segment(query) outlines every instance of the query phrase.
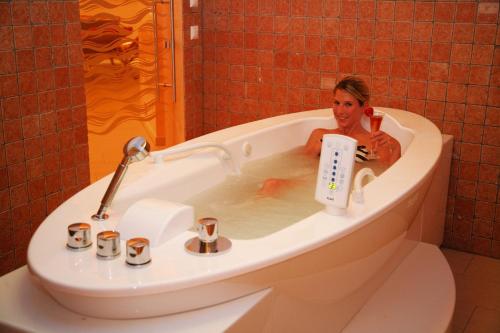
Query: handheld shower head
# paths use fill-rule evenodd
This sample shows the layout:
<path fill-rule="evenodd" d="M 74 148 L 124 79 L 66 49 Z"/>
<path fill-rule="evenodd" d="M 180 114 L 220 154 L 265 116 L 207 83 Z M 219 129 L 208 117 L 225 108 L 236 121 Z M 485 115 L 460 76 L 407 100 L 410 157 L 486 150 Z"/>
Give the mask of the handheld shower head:
<path fill-rule="evenodd" d="M 108 217 L 105 213 L 108 207 L 110 206 L 116 192 L 125 174 L 129 164 L 144 160 L 149 154 L 150 150 L 150 146 L 145 138 L 139 136 L 131 138 L 123 147 L 124 157 L 118 166 L 112 179 L 101 201 L 101 204 L 97 213 L 92 216 L 92 219 L 100 221 L 104 220 Z"/>
<path fill-rule="evenodd" d="M 134 162 L 140 161 L 144 159 L 149 155 L 150 149 L 150 144 L 142 137 L 138 136 L 131 139 L 125 144 L 123 149 L 124 155 L 130 159 L 129 163 Z"/>

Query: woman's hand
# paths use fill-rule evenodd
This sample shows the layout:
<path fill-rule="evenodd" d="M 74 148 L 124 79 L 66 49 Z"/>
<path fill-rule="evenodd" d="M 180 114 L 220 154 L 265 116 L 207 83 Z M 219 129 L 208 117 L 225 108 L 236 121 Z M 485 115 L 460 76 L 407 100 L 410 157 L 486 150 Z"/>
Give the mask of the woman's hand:
<path fill-rule="evenodd" d="M 387 134 L 384 132 L 379 130 L 371 135 L 371 142 L 373 146 L 374 144 L 375 149 L 383 148 L 389 144 L 391 137 Z"/>
<path fill-rule="evenodd" d="M 371 143 L 373 148 L 375 152 L 379 157 L 382 162 L 386 164 L 391 165 L 400 158 L 401 154 L 401 148 L 399 142 L 386 133 L 382 131 L 377 131 L 371 135 Z"/>

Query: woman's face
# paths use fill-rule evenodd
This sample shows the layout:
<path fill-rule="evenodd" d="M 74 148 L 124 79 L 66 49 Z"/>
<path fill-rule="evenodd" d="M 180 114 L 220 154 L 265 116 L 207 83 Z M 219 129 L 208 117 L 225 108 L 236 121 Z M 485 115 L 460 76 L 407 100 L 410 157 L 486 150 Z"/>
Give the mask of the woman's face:
<path fill-rule="evenodd" d="M 333 108 L 333 112 L 336 120 L 338 124 L 339 128 L 346 129 L 352 129 L 355 125 L 359 124 L 361 118 L 363 114 L 363 106 L 361 106 L 358 100 L 345 90 L 339 89 L 335 91 Z"/>

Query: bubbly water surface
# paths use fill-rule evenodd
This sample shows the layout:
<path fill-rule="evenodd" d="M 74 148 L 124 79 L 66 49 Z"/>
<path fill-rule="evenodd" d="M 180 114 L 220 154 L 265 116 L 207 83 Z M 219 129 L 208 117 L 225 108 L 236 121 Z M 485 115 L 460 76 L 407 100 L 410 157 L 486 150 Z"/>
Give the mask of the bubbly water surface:
<path fill-rule="evenodd" d="M 196 219 L 207 217 L 216 217 L 219 221 L 219 234 L 234 239 L 250 239 L 262 237 L 280 230 L 297 222 L 323 209 L 324 206 L 314 199 L 317 172 L 319 159 L 302 153 L 303 147 L 292 150 L 263 159 L 247 163 L 243 168 L 241 176 L 228 176 L 226 180 L 218 185 L 189 199 L 185 204 L 192 205 L 195 209 Z M 266 180 L 272 178 L 286 179 L 286 185 L 273 196 L 264 195 L 259 192 Z M 364 167 L 371 167 L 377 175 L 381 172 L 380 163 L 372 161 L 360 164 L 355 162 L 355 172 Z"/>

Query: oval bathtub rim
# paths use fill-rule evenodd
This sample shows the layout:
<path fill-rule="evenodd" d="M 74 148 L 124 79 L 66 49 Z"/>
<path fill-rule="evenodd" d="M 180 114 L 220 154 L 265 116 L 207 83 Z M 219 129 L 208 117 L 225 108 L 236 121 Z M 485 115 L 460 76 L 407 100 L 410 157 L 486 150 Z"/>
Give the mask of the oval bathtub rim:
<path fill-rule="evenodd" d="M 299 247 L 293 248 L 293 251 L 287 251 L 268 259 L 263 262 L 247 263 L 243 270 L 240 266 L 232 269 L 226 269 L 216 274 L 214 272 L 208 281 L 205 276 L 195 277 L 188 280 L 184 279 L 177 280 L 173 279 L 166 285 L 164 282 L 152 283 L 146 286 L 140 286 L 140 288 L 128 287 L 106 288 L 106 296 L 103 295 L 103 289 L 97 288 L 81 288 L 77 291 L 84 295 L 98 295 L 103 297 L 136 295 L 145 295 L 159 292 L 159 288 L 163 292 L 191 287 L 220 280 L 234 276 L 240 275 L 253 270 L 269 266 L 299 255 L 342 237 L 362 227 L 377 215 L 381 215 L 385 211 L 391 208 L 388 205 L 381 210 L 362 217 L 366 217 L 365 221 L 353 223 L 349 227 L 345 227 L 338 231 L 314 240 L 314 242 L 308 242 Z M 74 285 L 62 283 L 56 280 L 47 279 L 39 273 L 33 265 L 29 265 L 32 271 L 52 287 L 58 290 L 66 290 L 75 293 L 75 289 Z M 303 222 L 318 215 L 321 217 L 322 212 L 318 212 L 298 223 Z M 243 244 L 256 241 L 252 240 L 245 241 L 238 240 L 233 244 Z M 426 174 L 429 174 L 435 166 L 427 170 Z M 289 232 L 293 232 L 294 226 L 291 226 Z M 267 236 L 262 238 L 265 242 L 269 237 Z M 320 111 L 327 110 L 331 112 L 328 108 Z M 439 145 L 439 155 L 441 147 Z M 366 189 L 370 188 L 368 184 Z M 186 239 L 191 235 L 187 235 Z M 430 121 L 426 120 L 433 125 Z M 438 131 L 440 139 L 441 137 Z"/>

